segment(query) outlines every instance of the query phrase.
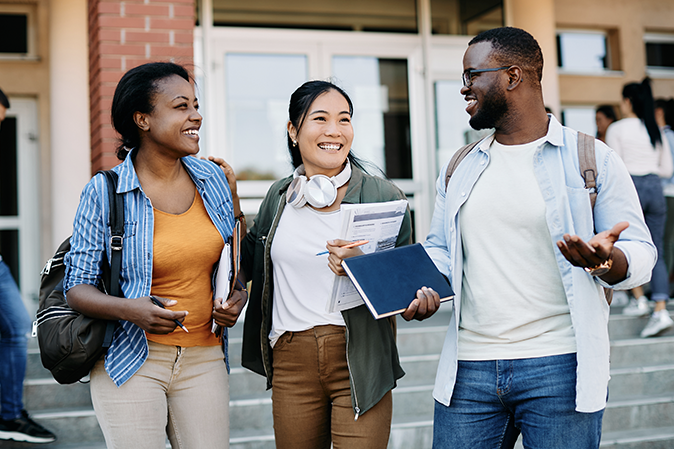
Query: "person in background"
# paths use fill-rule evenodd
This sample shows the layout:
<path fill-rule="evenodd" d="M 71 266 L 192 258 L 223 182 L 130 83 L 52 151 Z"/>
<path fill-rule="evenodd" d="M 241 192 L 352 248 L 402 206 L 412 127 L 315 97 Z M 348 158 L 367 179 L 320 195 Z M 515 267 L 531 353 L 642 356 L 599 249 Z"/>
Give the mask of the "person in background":
<path fill-rule="evenodd" d="M 651 300 L 655 302 L 654 312 L 640 334 L 642 338 L 654 336 L 672 327 L 674 323 L 666 309 L 666 305 L 669 298 L 669 278 L 664 259 L 664 248 L 663 244 L 666 216 L 666 203 L 660 178 L 670 178 L 674 170 L 673 160 L 668 141 L 663 136 L 655 120 L 654 103 L 649 79 L 645 78 L 641 83 L 630 83 L 625 85 L 622 92 L 621 112 L 623 118 L 609 126 L 606 136 L 606 142 L 623 160 L 631 176 L 637 191 L 645 220 L 658 251 L 658 257 L 651 276 Z M 623 314 L 631 316 L 644 316 L 650 314 L 650 307 L 642 286 L 632 289 L 633 300 L 623 310 Z"/>
<path fill-rule="evenodd" d="M 424 245 L 439 270 L 449 278 L 456 296 L 437 371 L 434 395 L 433 447 L 437 449 L 512 448 L 521 432 L 524 448 L 567 449 L 598 449 L 609 382 L 609 306 L 601 287 L 627 289 L 647 282 L 656 257 L 633 184 L 621 159 L 602 142 L 595 140 L 597 195 L 594 210 L 580 173 L 576 131 L 563 126 L 544 110 L 542 90 L 543 54 L 535 38 L 521 28 L 505 27 L 484 31 L 471 40 L 464 55 L 461 95 L 465 97 L 470 127 L 496 131 L 476 144 L 456 168 L 449 182 L 445 184 L 446 163 L 436 181 L 436 199 L 430 232 Z"/>
<path fill-rule="evenodd" d="M 335 448 L 385 449 L 388 443 L 392 416 L 392 390 L 403 375 L 395 342 L 395 317 L 375 320 L 365 305 L 338 312 L 326 311 L 336 274 L 344 274 L 341 264 L 342 259 L 361 253 L 360 249 L 340 248 L 349 242 L 334 239 L 341 233 L 341 204 L 383 202 L 406 198 L 391 181 L 367 173 L 351 150 L 354 134 L 352 123 L 353 106 L 346 92 L 334 84 L 323 81 L 309 81 L 298 88 L 290 97 L 287 138 L 294 174 L 278 181 L 270 187 L 250 231 L 242 241 L 242 282 L 252 280 L 250 302 L 247 308 L 243 338 L 242 365 L 266 377 L 271 390 L 276 448 L 330 449 L 332 443 Z M 406 319 L 425 319 L 439 308 L 439 295 L 422 286 L 402 316 Z M 310 182 L 331 179 L 325 186 L 326 200 L 305 197 L 301 181 Z M 411 240 L 411 216 L 407 209 L 395 246 L 408 245 Z M 330 255 L 318 255 L 327 247 Z"/>
<path fill-rule="evenodd" d="M 601 105 L 597 107 L 595 115 L 596 125 L 597 131 L 596 138 L 602 141 L 602 142 L 606 142 L 605 137 L 608 126 L 612 123 L 617 120 L 617 119 L 614 107 L 611 105 Z"/>
<path fill-rule="evenodd" d="M 109 449 L 146 448 L 165 448 L 167 435 L 172 448 L 229 448 L 229 385 L 226 327 L 233 326 L 246 300 L 246 290 L 236 290 L 225 305 L 213 295 L 212 278 L 225 243 L 231 237 L 240 206 L 237 198 L 232 196 L 224 173 L 216 164 L 193 157 L 199 152 L 199 132 L 202 122 L 194 87 L 186 68 L 168 61 L 139 65 L 125 73 L 116 87 L 112 104 L 112 122 L 122 141 L 116 154 L 123 162 L 112 169 L 119 177 L 117 192 L 124 197 L 125 232 L 120 283 L 123 297 L 112 297 L 99 291 L 104 257 L 110 258 L 107 187 L 103 174 L 96 175 L 84 188 L 75 218 L 70 251 L 66 257 L 65 289 L 67 302 L 74 309 L 90 317 L 120 321 L 107 354 L 96 363 L 90 374 L 92 403 Z M 211 331 L 213 321 L 226 328 L 221 339 Z"/>
<path fill-rule="evenodd" d="M 667 216 L 665 225 L 664 240 L 664 250 L 665 264 L 668 270 L 670 285 L 672 280 L 672 274 L 674 271 L 674 175 L 673 177 L 662 180 L 664 193 L 667 205 Z M 674 159 L 674 130 L 671 128 L 674 123 L 674 99 L 659 99 L 655 101 L 655 119 L 669 145 Z"/>
<path fill-rule="evenodd" d="M 57 440 L 55 435 L 33 420 L 23 408 L 23 384 L 25 376 L 27 359 L 27 338 L 30 331 L 31 321 L 22 299 L 19 289 L 7 265 L 0 256 L 0 323 L 0 440 L 12 440 L 33 443 L 48 443 Z M 7 96 L 0 89 L 0 125 L 5 118 L 7 110 L 10 106 Z"/>

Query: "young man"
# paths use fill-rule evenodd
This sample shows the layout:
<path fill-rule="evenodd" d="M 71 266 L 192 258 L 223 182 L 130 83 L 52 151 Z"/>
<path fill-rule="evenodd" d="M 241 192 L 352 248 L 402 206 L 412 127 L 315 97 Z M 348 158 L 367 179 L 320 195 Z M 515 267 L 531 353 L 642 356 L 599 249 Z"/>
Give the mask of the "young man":
<path fill-rule="evenodd" d="M 440 360 L 435 388 L 434 448 L 512 447 L 521 431 L 525 447 L 584 449 L 599 447 L 609 376 L 608 306 L 601 286 L 625 289 L 648 282 L 656 255 L 633 184 L 620 158 L 600 141 L 596 141 L 597 197 L 594 212 L 579 169 L 576 132 L 559 124 L 554 116 L 546 114 L 541 89 L 543 59 L 539 44 L 526 31 L 507 27 L 484 32 L 472 40 L 464 56 L 463 89 L 472 128 L 495 129 L 495 133 L 478 144 L 459 165 L 445 188 L 445 165 L 438 180 L 435 211 L 425 247 L 440 270 L 450 278 L 455 291 L 454 310 Z"/>
<path fill-rule="evenodd" d="M 0 320 L 0 440 L 13 440 L 34 443 L 48 443 L 56 440 L 55 435 L 32 420 L 23 408 L 23 383 L 25 375 L 27 356 L 27 336 L 30 331 L 31 321 L 23 303 L 19 290 L 7 266 L 0 256 Z M 0 123 L 5 119 L 7 109 L 11 106 L 5 94 L 0 89 Z"/>

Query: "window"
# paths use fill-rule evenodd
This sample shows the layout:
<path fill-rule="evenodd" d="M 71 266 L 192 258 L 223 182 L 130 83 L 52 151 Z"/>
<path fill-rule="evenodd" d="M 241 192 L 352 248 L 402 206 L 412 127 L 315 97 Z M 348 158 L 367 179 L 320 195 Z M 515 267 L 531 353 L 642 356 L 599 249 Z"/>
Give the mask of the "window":
<path fill-rule="evenodd" d="M 601 72 L 612 69 L 609 53 L 607 33 L 602 31 L 577 31 L 560 31 L 557 35 L 558 59 L 558 65 L 563 71 L 574 72 Z"/>
<path fill-rule="evenodd" d="M 595 117 L 596 113 L 594 107 L 584 106 L 562 106 L 562 115 L 561 120 L 562 124 L 573 129 L 587 134 L 595 137 L 597 131 Z"/>
<path fill-rule="evenodd" d="M 0 59 L 31 59 L 35 58 L 36 48 L 36 44 L 34 35 L 36 28 L 34 21 L 36 17 L 34 5 L 24 5 L 0 4 Z"/>
<path fill-rule="evenodd" d="M 644 39 L 646 50 L 646 64 L 650 75 L 655 75 L 669 73 L 674 75 L 674 35 L 666 34 L 653 34 L 644 34 Z"/>
<path fill-rule="evenodd" d="M 503 0 L 430 0 L 431 8 L 432 34 L 472 35 L 476 35 L 483 31 L 502 26 L 504 25 L 503 10 Z"/>
<path fill-rule="evenodd" d="M 295 0 L 288 2 L 281 1 L 271 2 L 264 0 L 213 0 L 213 19 L 216 26 L 264 27 L 333 30 L 394 32 L 417 33 L 416 4 L 414 0 L 372 0 L 357 2 L 315 2 L 308 0 Z"/>

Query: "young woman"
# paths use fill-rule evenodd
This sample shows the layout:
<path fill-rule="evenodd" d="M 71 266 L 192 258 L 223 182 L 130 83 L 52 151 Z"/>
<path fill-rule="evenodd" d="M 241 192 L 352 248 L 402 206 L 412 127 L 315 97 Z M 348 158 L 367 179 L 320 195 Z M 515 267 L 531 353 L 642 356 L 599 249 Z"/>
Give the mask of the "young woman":
<path fill-rule="evenodd" d="M 119 176 L 117 192 L 124 196 L 125 228 L 121 277 L 121 289 L 125 298 L 110 297 L 99 291 L 103 258 L 110 256 L 107 196 L 105 178 L 98 174 L 85 186 L 75 219 L 70 251 L 67 256 L 66 286 L 68 303 L 72 308 L 92 317 L 119 321 L 110 349 L 91 371 L 91 394 L 95 411 L 109 448 L 165 448 L 166 433 L 173 447 L 228 447 L 229 433 L 228 419 L 229 383 L 224 350 L 227 337 L 220 339 L 211 332 L 213 318 L 223 326 L 233 326 L 245 301 L 245 293 L 236 291 L 225 308 L 213 300 L 211 278 L 225 241 L 232 233 L 235 215 L 240 212 L 238 202 L 233 203 L 224 173 L 215 164 L 192 157 L 199 152 L 199 130 L 202 121 L 190 76 L 183 67 L 170 63 L 150 63 L 132 69 L 123 76 L 116 89 L 112 107 L 113 125 L 123 139 L 117 156 L 124 161 L 113 169 Z"/>
<path fill-rule="evenodd" d="M 615 111 L 612 105 L 601 105 L 597 107 L 595 115 L 596 126 L 597 130 L 596 137 L 603 142 L 607 141 L 606 140 L 606 133 L 608 126 L 617 120 L 616 116 Z"/>
<path fill-rule="evenodd" d="M 404 194 L 389 181 L 368 174 L 350 152 L 353 139 L 351 120 L 353 108 L 348 95 L 332 83 L 312 80 L 299 87 L 291 96 L 287 129 L 288 146 L 295 171 L 294 175 L 278 181 L 269 189 L 251 229 L 242 242 L 242 278 L 252 280 L 251 297 L 245 319 L 242 365 L 265 376 L 272 391 L 274 427 L 277 448 L 329 448 L 332 442 L 334 448 L 386 448 L 389 436 L 392 410 L 391 390 L 404 373 L 400 366 L 395 341 L 395 319 L 374 320 L 365 305 L 334 314 L 326 311 L 334 279 L 331 269 L 340 272 L 341 259 L 361 253 L 359 249 L 340 248 L 348 242 L 333 240 L 340 232 L 340 206 L 344 203 L 384 202 L 404 198 Z M 423 319 L 433 314 L 439 306 L 439 295 L 424 286 L 403 315 L 407 319 Z M 292 181 L 302 176 L 332 179 L 323 192 L 334 201 L 310 201 L 303 205 L 302 193 Z M 407 245 L 411 239 L 411 225 L 409 211 L 404 218 L 396 246 Z M 327 247 L 331 251 L 328 256 L 316 256 Z"/>
<path fill-rule="evenodd" d="M 655 303 L 655 308 L 651 318 L 641 333 L 642 338 L 654 336 L 674 325 L 666 309 L 669 292 L 668 272 L 664 261 L 663 240 L 666 217 L 666 202 L 663 192 L 660 178 L 671 178 L 674 169 L 669 144 L 663 137 L 655 119 L 653 98 L 649 79 L 645 78 L 642 83 L 631 83 L 624 86 L 622 94 L 621 110 L 623 118 L 609 126 L 606 136 L 606 143 L 621 156 L 631 176 L 637 190 L 646 222 L 658 251 L 658 258 L 651 277 L 651 298 Z M 624 315 L 643 316 L 651 313 L 642 287 L 632 290 L 635 300 L 623 310 Z"/>

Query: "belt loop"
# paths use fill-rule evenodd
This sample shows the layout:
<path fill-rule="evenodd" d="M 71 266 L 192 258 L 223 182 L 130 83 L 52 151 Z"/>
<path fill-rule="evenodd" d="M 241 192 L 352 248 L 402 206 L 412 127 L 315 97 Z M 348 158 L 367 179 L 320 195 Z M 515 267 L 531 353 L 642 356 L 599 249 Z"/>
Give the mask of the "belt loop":
<path fill-rule="evenodd" d="M 287 339 L 287 344 L 290 344 L 292 341 L 294 334 L 294 332 L 287 332 L 289 335 Z"/>

